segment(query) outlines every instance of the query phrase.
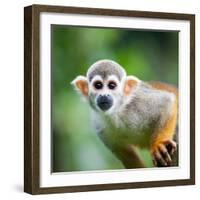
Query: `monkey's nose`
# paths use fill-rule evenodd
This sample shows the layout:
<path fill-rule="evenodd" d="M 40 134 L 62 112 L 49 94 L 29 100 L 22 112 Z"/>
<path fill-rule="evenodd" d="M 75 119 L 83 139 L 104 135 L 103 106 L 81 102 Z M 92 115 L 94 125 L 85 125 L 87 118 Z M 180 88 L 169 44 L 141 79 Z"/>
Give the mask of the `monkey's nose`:
<path fill-rule="evenodd" d="M 98 99 L 97 100 L 97 104 L 100 109 L 104 111 L 108 110 L 113 104 L 113 100 L 111 96 L 109 95 L 99 95 Z"/>

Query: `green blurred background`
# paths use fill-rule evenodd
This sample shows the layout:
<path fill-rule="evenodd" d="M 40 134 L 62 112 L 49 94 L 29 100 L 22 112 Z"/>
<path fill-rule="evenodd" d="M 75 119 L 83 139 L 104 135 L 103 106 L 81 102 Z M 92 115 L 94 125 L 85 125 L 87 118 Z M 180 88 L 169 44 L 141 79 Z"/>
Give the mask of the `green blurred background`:
<path fill-rule="evenodd" d="M 52 25 L 52 46 L 51 50 L 52 64 L 52 172 L 58 172 L 92 170 L 120 169 L 124 168 L 120 161 L 112 155 L 112 154 L 104 145 L 97 136 L 92 128 L 90 121 L 89 107 L 74 90 L 70 83 L 77 75 L 85 75 L 89 66 L 100 59 L 111 59 L 121 64 L 126 70 L 129 75 L 134 75 L 145 81 L 156 80 L 178 85 L 178 32 L 166 32 L 133 30 L 123 29 L 93 28 Z M 148 151 L 144 150 L 139 152 L 144 159 L 148 167 L 152 166 L 151 158 Z"/>

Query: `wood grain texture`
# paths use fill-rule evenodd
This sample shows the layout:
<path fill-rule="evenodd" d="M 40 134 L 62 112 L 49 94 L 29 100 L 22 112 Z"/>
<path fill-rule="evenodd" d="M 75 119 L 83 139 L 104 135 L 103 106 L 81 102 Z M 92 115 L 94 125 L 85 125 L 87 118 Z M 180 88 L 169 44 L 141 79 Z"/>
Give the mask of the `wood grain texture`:
<path fill-rule="evenodd" d="M 32 177 L 31 179 L 32 173 L 32 161 L 31 156 L 32 158 L 31 143 L 32 143 L 31 136 L 31 106 L 32 102 L 31 97 L 31 86 L 32 88 L 31 80 L 32 74 L 30 66 L 31 64 L 31 55 L 32 51 L 31 46 L 31 42 L 30 38 L 32 37 L 32 23 L 31 25 L 32 19 L 32 11 L 31 7 L 27 7 L 25 10 L 24 15 L 24 28 L 25 26 L 24 33 L 24 191 L 31 193 L 32 181 Z"/>
<path fill-rule="evenodd" d="M 35 11 L 34 7 L 31 6 L 24 9 L 24 191 L 33 194 L 38 192 L 39 186 L 39 14 Z"/>
<path fill-rule="evenodd" d="M 194 185 L 195 183 L 195 15 L 191 15 L 193 16 L 190 16 L 190 178 Z"/>
<path fill-rule="evenodd" d="M 89 8 L 71 7 L 40 5 L 33 5 L 24 8 L 24 191 L 31 194 L 41 194 L 54 193 L 71 192 L 94 191 L 100 190 L 123 189 L 133 188 L 156 187 L 166 186 L 187 185 L 195 183 L 195 16 L 190 14 L 183 14 L 140 11 L 103 9 Z M 40 164 L 39 134 L 40 108 L 39 100 L 40 86 L 39 78 L 40 68 L 39 63 L 40 59 L 39 44 L 40 44 L 39 31 L 40 26 L 39 21 L 41 12 L 68 13 L 98 15 L 133 17 L 156 18 L 180 20 L 188 20 L 190 23 L 190 87 L 190 143 L 190 178 L 182 180 L 158 181 L 123 183 L 108 184 L 77 186 L 56 187 L 42 188 L 40 186 L 40 172 L 39 168 Z"/>

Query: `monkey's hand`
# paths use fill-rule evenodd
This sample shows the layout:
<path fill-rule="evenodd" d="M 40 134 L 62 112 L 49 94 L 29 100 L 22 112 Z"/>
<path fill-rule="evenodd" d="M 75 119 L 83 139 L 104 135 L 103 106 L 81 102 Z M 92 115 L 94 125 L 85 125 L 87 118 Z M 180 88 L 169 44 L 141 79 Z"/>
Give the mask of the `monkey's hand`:
<path fill-rule="evenodd" d="M 166 140 L 155 145 L 154 146 L 151 151 L 153 162 L 154 166 L 160 167 L 164 167 L 171 166 L 172 162 L 172 158 L 171 157 L 174 153 L 176 150 L 176 142 L 172 141 L 174 140 L 168 139 L 170 140 Z"/>

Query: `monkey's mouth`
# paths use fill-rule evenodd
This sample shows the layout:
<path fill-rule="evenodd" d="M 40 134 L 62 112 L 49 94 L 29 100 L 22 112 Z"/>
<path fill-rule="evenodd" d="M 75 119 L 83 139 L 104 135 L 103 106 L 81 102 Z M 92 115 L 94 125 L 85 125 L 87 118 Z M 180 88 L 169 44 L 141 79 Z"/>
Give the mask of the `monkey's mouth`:
<path fill-rule="evenodd" d="M 111 108 L 112 104 L 113 103 L 107 102 L 102 102 L 102 103 L 98 105 L 101 110 L 105 111 Z"/>
<path fill-rule="evenodd" d="M 99 108 L 103 111 L 107 111 L 108 110 L 112 107 L 113 103 L 113 100 L 111 96 L 109 95 L 102 95 L 104 96 L 99 96 L 97 100 L 97 104 Z"/>

